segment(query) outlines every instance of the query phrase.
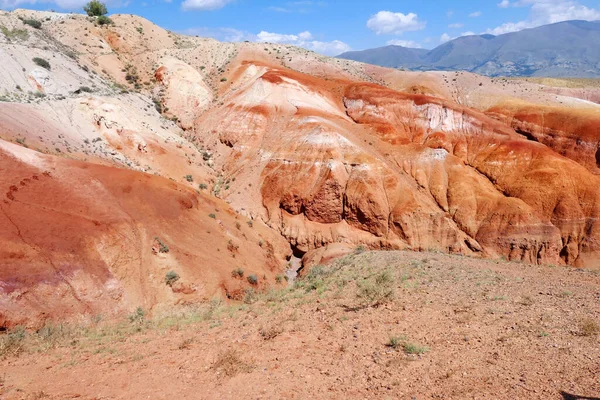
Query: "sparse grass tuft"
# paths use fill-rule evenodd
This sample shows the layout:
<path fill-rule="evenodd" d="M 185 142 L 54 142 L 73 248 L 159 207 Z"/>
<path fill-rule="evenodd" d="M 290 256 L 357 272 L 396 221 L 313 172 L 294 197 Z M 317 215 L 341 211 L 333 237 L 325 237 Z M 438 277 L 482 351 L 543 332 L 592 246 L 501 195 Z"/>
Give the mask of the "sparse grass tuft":
<path fill-rule="evenodd" d="M 212 368 L 223 374 L 228 377 L 232 377 L 237 375 L 241 373 L 247 373 L 251 372 L 254 367 L 251 363 L 244 361 L 240 355 L 236 350 L 231 349 L 219 354 L 216 360 L 212 366 Z"/>
<path fill-rule="evenodd" d="M 22 327 L 18 327 L 15 329 L 7 333 L 0 335 L 0 357 L 12 356 L 16 356 L 20 354 L 24 349 L 24 344 L 26 336 L 26 330 Z"/>
<path fill-rule="evenodd" d="M 395 294 L 394 283 L 394 277 L 390 271 L 384 271 L 372 277 L 358 282 L 358 286 L 357 297 L 363 301 L 364 305 L 375 307 L 382 305 L 389 302 L 393 299 Z"/>
<path fill-rule="evenodd" d="M 247 279 L 248 282 L 253 285 L 257 285 L 258 283 L 258 279 L 257 275 L 253 274 L 252 274 L 248 276 Z"/>
<path fill-rule="evenodd" d="M 592 319 L 585 319 L 580 323 L 579 328 L 579 333 L 581 336 L 588 337 L 595 336 L 599 334 L 600 334 L 600 327 L 597 322 Z"/>
<path fill-rule="evenodd" d="M 413 343 L 411 343 L 405 342 L 402 347 L 404 352 L 407 354 L 413 354 L 418 355 L 426 353 L 429 349 L 427 347 L 418 345 Z"/>

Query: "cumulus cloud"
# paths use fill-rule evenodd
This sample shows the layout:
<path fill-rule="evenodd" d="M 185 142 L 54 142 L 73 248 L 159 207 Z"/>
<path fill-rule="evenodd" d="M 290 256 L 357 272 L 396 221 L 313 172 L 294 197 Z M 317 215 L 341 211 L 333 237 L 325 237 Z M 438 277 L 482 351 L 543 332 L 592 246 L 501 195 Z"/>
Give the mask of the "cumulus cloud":
<path fill-rule="evenodd" d="M 214 10 L 222 8 L 229 3 L 230 3 L 234 0 L 184 0 L 181 5 L 183 10 L 198 10 L 203 11 Z"/>
<path fill-rule="evenodd" d="M 395 34 L 399 35 L 405 32 L 423 30 L 426 26 L 426 22 L 420 21 L 417 14 L 413 13 L 406 14 L 390 12 L 391 11 L 381 11 L 371 17 L 367 22 L 367 27 L 378 35 L 383 34 Z"/>
<path fill-rule="evenodd" d="M 282 44 L 287 44 L 305 48 L 325 55 L 337 55 L 352 49 L 348 44 L 338 40 L 328 41 L 320 41 L 315 38 L 311 32 L 307 31 L 301 32 L 297 34 L 286 34 L 263 31 L 256 34 L 231 28 L 191 28 L 181 32 L 188 35 L 195 35 L 214 38 L 221 41 L 230 42 L 238 42 L 245 41 L 260 42 Z"/>
<path fill-rule="evenodd" d="M 506 23 L 494 28 L 488 29 L 486 33 L 498 35 L 535 27 L 547 24 L 555 23 L 570 20 L 587 20 L 589 21 L 600 20 L 600 7 L 596 8 L 592 8 L 582 5 L 578 0 L 518 0 L 512 3 L 507 2 L 506 6 L 525 7 L 530 7 L 530 12 L 529 16 L 526 20 Z M 504 5 L 505 1 L 498 5 Z"/>
<path fill-rule="evenodd" d="M 458 39 L 456 38 L 461 37 L 468 36 L 477 35 L 477 34 L 471 31 L 461 33 L 459 36 L 450 36 L 449 34 L 445 33 L 440 36 L 440 43 L 445 43 L 451 40 Z"/>
<path fill-rule="evenodd" d="M 502 0 L 501 2 L 496 5 L 500 8 L 507 8 L 511 5 L 509 0 Z"/>
<path fill-rule="evenodd" d="M 440 43 L 445 43 L 453 39 L 449 34 L 445 33 L 443 33 L 440 37 Z"/>
<path fill-rule="evenodd" d="M 394 39 L 392 40 L 388 40 L 386 44 L 389 45 L 393 45 L 411 48 L 422 48 L 422 46 L 417 42 L 409 40 L 402 40 Z"/>
<path fill-rule="evenodd" d="M 476 11 L 471 13 L 470 12 L 469 17 L 474 18 L 478 17 L 482 15 L 482 12 L 480 11 Z"/>

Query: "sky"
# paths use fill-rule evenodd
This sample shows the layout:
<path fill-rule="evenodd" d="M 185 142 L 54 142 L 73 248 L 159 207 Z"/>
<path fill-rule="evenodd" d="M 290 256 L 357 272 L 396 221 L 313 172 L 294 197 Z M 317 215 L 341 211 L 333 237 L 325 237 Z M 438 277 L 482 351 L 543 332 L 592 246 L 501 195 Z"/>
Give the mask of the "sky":
<path fill-rule="evenodd" d="M 106 0 L 109 13 L 138 14 L 166 29 L 185 34 L 213 37 L 222 41 L 254 41 L 292 44 L 327 55 L 337 55 L 343 52 L 383 46 L 391 44 L 430 49 L 459 36 L 487 33 L 497 35 L 571 19 L 600 20 L 600 0 L 369 0 L 136 0 Z M 0 0 L 0 9 L 7 10 L 22 8 L 68 12 L 81 12 L 82 5 L 89 0 Z"/>

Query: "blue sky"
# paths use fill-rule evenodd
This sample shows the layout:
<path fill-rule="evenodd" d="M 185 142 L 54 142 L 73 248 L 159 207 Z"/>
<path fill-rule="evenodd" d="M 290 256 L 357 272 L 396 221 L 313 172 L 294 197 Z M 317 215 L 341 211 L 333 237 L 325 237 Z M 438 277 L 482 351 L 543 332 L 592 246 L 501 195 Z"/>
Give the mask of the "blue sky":
<path fill-rule="evenodd" d="M 233 41 L 264 41 L 294 44 L 328 55 L 335 55 L 348 50 L 356 50 L 393 44 L 406 45 L 412 47 L 433 48 L 447 40 L 463 35 L 486 33 L 500 34 L 550 23 L 573 19 L 600 20 L 600 0 L 423 0 L 419 1 L 389 0 L 206 0 L 106 0 L 110 13 L 130 13 L 140 15 L 167 29 L 183 33 L 214 37 L 220 40 Z M 61 11 L 79 11 L 86 0 L 0 0 L 0 8 L 9 10 L 17 7 Z"/>

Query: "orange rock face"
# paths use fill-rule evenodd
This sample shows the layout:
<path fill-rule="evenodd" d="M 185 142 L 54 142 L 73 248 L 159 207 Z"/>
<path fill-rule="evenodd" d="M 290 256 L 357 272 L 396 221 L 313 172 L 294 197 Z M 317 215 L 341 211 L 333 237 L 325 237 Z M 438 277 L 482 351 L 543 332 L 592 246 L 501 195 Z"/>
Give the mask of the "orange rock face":
<path fill-rule="evenodd" d="M 366 243 L 372 247 L 430 249 L 540 263 L 592 265 L 597 259 L 598 180 L 589 170 L 540 143 L 529 141 L 506 124 L 481 113 L 443 100 L 416 94 L 405 94 L 371 84 L 318 79 L 287 70 L 262 66 L 229 101 L 199 118 L 198 123 L 204 133 L 199 139 L 214 150 L 226 175 L 238 177 L 224 197 L 236 207 L 244 204 L 249 214 L 260 216 L 301 251 L 308 251 L 334 242 Z M 247 199 L 257 199 L 256 203 L 248 205 Z"/>

